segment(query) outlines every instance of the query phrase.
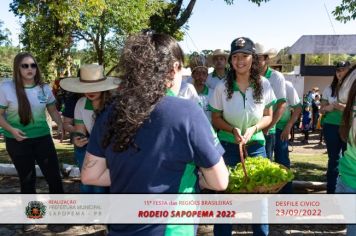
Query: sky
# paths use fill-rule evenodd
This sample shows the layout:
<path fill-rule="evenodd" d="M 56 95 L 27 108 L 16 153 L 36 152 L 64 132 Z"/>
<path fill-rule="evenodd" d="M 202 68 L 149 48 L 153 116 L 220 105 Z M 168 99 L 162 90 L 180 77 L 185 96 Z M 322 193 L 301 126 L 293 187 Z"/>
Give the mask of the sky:
<path fill-rule="evenodd" d="M 319 35 L 326 34 L 356 34 L 356 21 L 354 20 L 345 24 L 335 20 L 331 12 L 340 4 L 342 0 L 271 0 L 266 3 L 262 3 L 260 7 L 246 0 L 235 0 L 234 5 L 228 5 L 222 0 L 198 0 L 194 8 L 193 13 L 188 22 L 188 28 L 184 40 L 179 43 L 186 54 L 195 51 L 221 49 L 229 50 L 230 44 L 235 38 L 242 36 L 251 38 L 254 42 L 258 42 L 263 44 L 269 48 L 273 47 L 279 50 L 287 46 L 291 46 L 303 35 L 308 35 L 315 34 Z M 0 14 L 0 18 L 4 23 L 4 27 L 11 31 L 13 45 L 18 45 L 18 35 L 20 31 L 19 21 L 9 10 L 9 4 L 12 0 L 1 0 Z M 189 1 L 185 0 L 185 4 Z"/>

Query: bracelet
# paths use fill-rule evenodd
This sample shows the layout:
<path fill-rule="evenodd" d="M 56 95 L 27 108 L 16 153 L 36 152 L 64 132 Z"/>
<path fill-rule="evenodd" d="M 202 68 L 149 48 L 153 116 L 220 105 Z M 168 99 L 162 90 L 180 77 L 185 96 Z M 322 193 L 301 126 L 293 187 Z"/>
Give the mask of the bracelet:
<path fill-rule="evenodd" d="M 231 133 L 234 134 L 233 132 L 235 128 L 234 126 L 231 130 Z"/>

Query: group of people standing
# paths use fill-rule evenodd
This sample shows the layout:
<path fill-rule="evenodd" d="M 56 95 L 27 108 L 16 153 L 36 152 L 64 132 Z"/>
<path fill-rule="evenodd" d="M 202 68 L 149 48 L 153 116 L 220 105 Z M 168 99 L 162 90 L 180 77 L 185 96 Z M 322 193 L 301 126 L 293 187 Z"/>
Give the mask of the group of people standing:
<path fill-rule="evenodd" d="M 46 109 L 63 132 L 63 127 L 72 132 L 76 158 L 81 169 L 81 179 L 84 185 L 105 187 L 99 189 L 81 190 L 89 192 L 132 193 L 196 193 L 205 188 L 222 192 L 228 185 L 228 171 L 226 165 L 235 166 L 241 159 L 236 145 L 244 144 L 250 157 L 263 156 L 274 160 L 290 168 L 288 149 L 289 134 L 302 109 L 298 96 L 291 83 L 285 81 L 283 75 L 267 66 L 274 53 L 246 37 L 240 37 L 232 40 L 230 54 L 215 49 L 212 59 L 216 69 L 210 75 L 204 58 L 191 59 L 192 75 L 191 84 L 182 81 L 184 54 L 176 41 L 170 36 L 149 31 L 128 38 L 122 51 L 118 67 L 120 79 L 105 76 L 102 66 L 95 65 L 82 65 L 79 77 L 63 79 L 60 84 L 64 90 L 85 94 L 73 105 L 68 107 L 63 124 L 54 105 L 55 100 L 48 86 L 42 83 L 38 66 L 32 54 L 21 53 L 14 58 L 14 80 L 0 84 L 0 126 L 5 129 L 6 148 L 19 174 L 22 193 L 35 193 L 35 161 L 39 165 L 50 187 L 50 193 L 63 193 L 57 157 L 45 117 Z M 356 192 L 356 128 L 355 111 L 356 71 L 354 67 L 338 83 L 339 102 L 345 104 L 341 139 L 345 139 L 349 133 L 347 148 L 339 164 L 340 178 L 337 186 L 338 192 Z M 111 225 L 109 235 L 195 235 L 197 227 L 185 225 Z M 231 235 L 231 225 L 215 225 L 214 235 Z M 269 235 L 268 225 L 253 225 L 254 235 Z M 329 113 L 338 106 L 330 101 L 333 109 L 326 105 L 322 108 Z M 282 191 L 292 193 L 291 182 Z"/>

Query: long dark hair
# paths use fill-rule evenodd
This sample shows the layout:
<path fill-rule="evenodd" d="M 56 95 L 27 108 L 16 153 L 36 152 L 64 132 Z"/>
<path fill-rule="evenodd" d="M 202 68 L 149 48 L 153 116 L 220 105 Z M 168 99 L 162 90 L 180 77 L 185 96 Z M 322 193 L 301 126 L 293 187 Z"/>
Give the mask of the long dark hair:
<path fill-rule="evenodd" d="M 25 58 L 29 57 L 33 59 L 37 66 L 36 73 L 34 77 L 34 80 L 35 86 L 38 85 L 43 86 L 43 83 L 41 79 L 41 73 L 36 60 L 35 59 L 30 53 L 26 52 L 21 52 L 15 56 L 13 64 L 13 79 L 15 86 L 16 94 L 18 102 L 18 111 L 20 119 L 20 123 L 26 126 L 27 125 L 33 120 L 33 118 L 30 104 L 25 91 L 23 82 L 21 74 L 21 64 L 24 58 Z"/>
<path fill-rule="evenodd" d="M 135 146 L 134 137 L 137 131 L 148 118 L 158 102 L 165 96 L 168 84 L 174 80 L 174 63 L 179 62 L 179 69 L 183 66 L 184 55 L 176 40 L 167 35 L 154 33 L 144 33 L 132 36 L 128 38 L 120 58 L 118 70 L 121 74 L 122 81 L 120 85 L 120 90 L 113 100 L 113 107 L 108 124 L 108 131 L 105 135 L 103 141 L 103 146 L 106 147 L 113 143 L 113 151 L 120 152 L 126 150 L 130 145 Z"/>
<path fill-rule="evenodd" d="M 338 86 L 339 80 L 335 74 L 332 81 L 332 82 L 330 86 L 332 93 L 331 92 L 331 97 L 335 97 L 336 95 L 336 91 Z"/>
<path fill-rule="evenodd" d="M 351 67 L 345 75 L 345 76 L 341 78 L 340 82 L 339 82 L 336 90 L 336 94 L 337 96 L 339 95 L 339 91 L 342 85 L 345 81 L 346 78 L 356 69 L 356 65 L 355 65 Z"/>
<path fill-rule="evenodd" d="M 342 122 L 340 126 L 339 132 L 342 139 L 342 140 L 347 141 L 348 135 L 351 128 L 352 130 L 352 123 L 353 119 L 356 119 L 356 118 L 353 118 L 353 107 L 355 102 L 356 96 L 356 80 L 355 80 L 352 85 L 350 89 L 346 106 L 343 113 Z M 354 138 L 355 146 L 356 144 L 356 133 Z M 351 142 L 349 139 L 348 142 Z"/>
<path fill-rule="evenodd" d="M 252 53 L 252 65 L 250 71 L 250 76 L 249 80 L 250 84 L 254 89 L 253 98 L 258 102 L 260 102 L 263 97 L 262 91 L 263 92 L 262 84 L 260 74 L 260 70 L 258 58 L 258 55 L 254 53 L 253 55 Z M 228 96 L 227 99 L 231 99 L 232 98 L 233 90 L 233 83 L 236 79 L 236 76 L 235 71 L 231 63 L 231 58 L 229 58 L 229 61 L 230 67 L 228 71 L 227 78 L 225 84 L 227 91 Z"/>

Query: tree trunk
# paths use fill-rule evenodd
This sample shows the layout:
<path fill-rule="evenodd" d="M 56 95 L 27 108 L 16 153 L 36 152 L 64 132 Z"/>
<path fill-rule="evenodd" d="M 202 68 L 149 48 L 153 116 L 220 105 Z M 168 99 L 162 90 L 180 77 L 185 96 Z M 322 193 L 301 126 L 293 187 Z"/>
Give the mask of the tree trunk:
<path fill-rule="evenodd" d="M 177 27 L 179 28 L 183 26 L 188 20 L 191 15 L 193 9 L 196 2 L 196 0 L 190 0 L 190 1 L 187 7 L 181 15 L 182 16 L 178 19 L 177 20 Z"/>

